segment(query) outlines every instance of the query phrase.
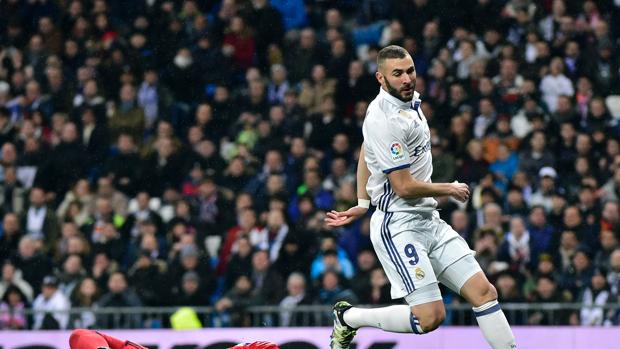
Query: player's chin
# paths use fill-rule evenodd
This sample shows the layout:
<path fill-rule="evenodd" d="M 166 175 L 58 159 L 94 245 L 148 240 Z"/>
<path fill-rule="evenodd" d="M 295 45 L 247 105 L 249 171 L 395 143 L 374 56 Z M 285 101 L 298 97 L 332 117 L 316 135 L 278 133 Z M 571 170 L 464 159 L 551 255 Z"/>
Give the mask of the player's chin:
<path fill-rule="evenodd" d="M 400 94 L 403 99 L 411 99 L 413 96 L 414 91 L 412 87 L 411 89 L 404 89 L 400 91 Z"/>

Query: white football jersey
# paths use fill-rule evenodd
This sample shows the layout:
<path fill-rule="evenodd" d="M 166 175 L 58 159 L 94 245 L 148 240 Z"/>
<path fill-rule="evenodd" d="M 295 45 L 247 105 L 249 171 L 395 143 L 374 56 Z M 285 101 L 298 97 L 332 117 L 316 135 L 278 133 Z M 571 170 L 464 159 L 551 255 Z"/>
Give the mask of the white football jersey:
<path fill-rule="evenodd" d="M 431 182 L 432 169 L 432 162 L 430 132 L 427 121 L 420 107 L 419 93 L 415 91 L 412 102 L 404 102 L 380 88 L 380 92 L 368 107 L 363 127 L 365 159 L 371 174 L 366 187 L 372 203 L 380 210 L 386 212 L 432 210 L 437 206 L 436 200 L 430 197 L 412 200 L 408 200 L 398 197 L 392 189 L 388 179 L 388 174 L 393 171 L 406 168 L 417 181 Z"/>

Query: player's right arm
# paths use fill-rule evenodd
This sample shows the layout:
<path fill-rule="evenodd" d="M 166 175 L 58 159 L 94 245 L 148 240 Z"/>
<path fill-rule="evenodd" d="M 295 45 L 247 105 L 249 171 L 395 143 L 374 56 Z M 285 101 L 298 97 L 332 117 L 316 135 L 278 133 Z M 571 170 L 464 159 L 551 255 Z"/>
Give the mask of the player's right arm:
<path fill-rule="evenodd" d="M 376 118 L 365 122 L 365 142 L 372 150 L 372 154 L 375 159 L 380 170 L 386 175 L 395 194 L 404 199 L 417 199 L 429 197 L 451 196 L 460 201 L 465 202 L 469 197 L 469 189 L 467 185 L 462 183 L 429 183 L 415 179 L 410 172 L 410 154 L 406 145 L 411 142 L 410 135 L 412 125 L 407 117 L 400 114 L 383 118 Z"/>
<path fill-rule="evenodd" d="M 404 199 L 418 199 L 428 197 L 450 196 L 462 202 L 466 202 L 469 198 L 470 193 L 467 184 L 455 182 L 453 183 L 429 183 L 417 180 L 411 175 L 408 168 L 393 171 L 388 174 L 389 181 L 396 195 Z"/>
<path fill-rule="evenodd" d="M 367 166 L 365 159 L 364 145 L 362 144 L 359 155 L 357 170 L 356 174 L 358 205 L 350 208 L 344 212 L 332 211 L 327 213 L 326 222 L 328 226 L 337 227 L 349 224 L 354 220 L 366 214 L 370 203 L 370 197 L 366 189 L 366 185 L 370 176 L 370 172 Z M 365 203 L 362 205 L 359 203 Z"/>

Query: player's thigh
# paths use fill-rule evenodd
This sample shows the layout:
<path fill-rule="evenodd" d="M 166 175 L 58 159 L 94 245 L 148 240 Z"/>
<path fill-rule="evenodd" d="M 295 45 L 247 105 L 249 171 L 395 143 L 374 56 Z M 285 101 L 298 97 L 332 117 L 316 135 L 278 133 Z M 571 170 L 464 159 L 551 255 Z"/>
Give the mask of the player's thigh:
<path fill-rule="evenodd" d="M 473 256 L 475 252 L 470 249 L 466 241 L 444 221 L 440 220 L 437 234 L 438 238 L 436 244 L 429 254 L 429 258 L 439 281 L 455 292 L 458 293 L 468 279 L 481 270 L 479 265 Z"/>
<path fill-rule="evenodd" d="M 431 262 L 428 255 L 428 247 L 422 235 L 415 231 L 410 230 L 411 225 L 407 220 L 407 213 L 380 213 L 372 216 L 371 223 L 371 240 L 380 261 L 392 286 L 392 297 L 397 298 L 406 296 L 418 289 L 430 284 L 437 283 Z"/>
<path fill-rule="evenodd" d="M 438 275 L 438 280 L 457 294 L 461 294 L 463 288 L 469 280 L 479 273 L 482 274 L 482 270 L 473 255 L 466 255 L 456 261 L 446 268 L 443 272 Z"/>

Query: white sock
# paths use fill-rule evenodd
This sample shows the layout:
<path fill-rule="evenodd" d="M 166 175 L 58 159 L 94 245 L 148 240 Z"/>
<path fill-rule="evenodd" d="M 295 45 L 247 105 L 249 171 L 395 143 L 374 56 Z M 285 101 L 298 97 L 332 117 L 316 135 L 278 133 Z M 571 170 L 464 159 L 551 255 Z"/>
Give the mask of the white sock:
<path fill-rule="evenodd" d="M 372 327 L 381 329 L 385 331 L 401 333 L 409 333 L 424 334 L 417 318 L 411 312 L 409 305 L 396 305 L 387 307 L 375 308 L 352 308 L 346 311 L 343 316 L 345 323 L 349 326 L 354 328 L 367 327 Z"/>
<path fill-rule="evenodd" d="M 494 300 L 479 307 L 472 307 L 480 328 L 483 332 L 484 336 L 493 349 L 513 349 L 517 348 L 514 335 L 504 314 L 499 305 L 498 301 Z"/>

